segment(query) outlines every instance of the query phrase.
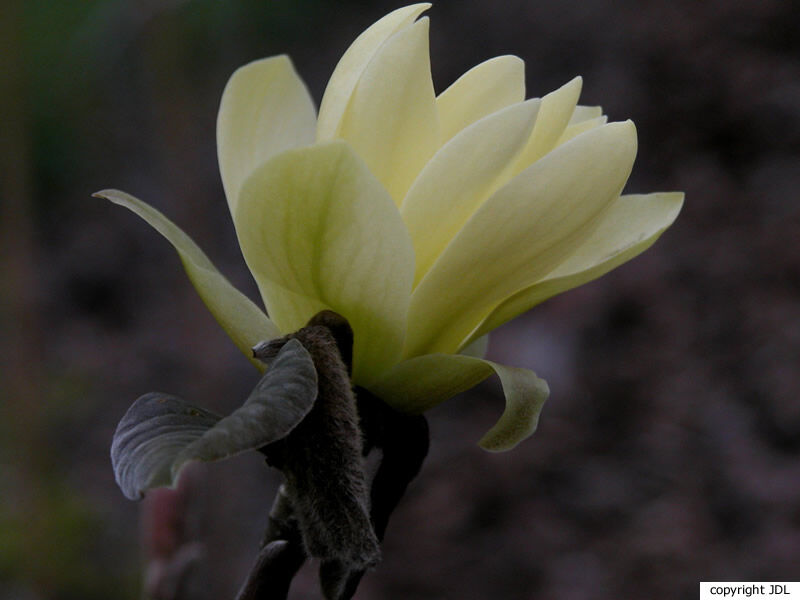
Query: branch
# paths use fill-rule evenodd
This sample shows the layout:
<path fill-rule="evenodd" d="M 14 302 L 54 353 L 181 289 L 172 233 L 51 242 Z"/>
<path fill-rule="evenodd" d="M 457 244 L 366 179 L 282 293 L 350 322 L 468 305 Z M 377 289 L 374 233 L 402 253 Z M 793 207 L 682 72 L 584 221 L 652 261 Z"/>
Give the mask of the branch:
<path fill-rule="evenodd" d="M 390 517 L 402 498 L 409 484 L 419 472 L 429 450 L 429 428 L 424 415 L 408 415 L 397 412 L 363 388 L 357 388 L 358 404 L 366 443 L 383 451 L 382 460 L 372 482 L 371 495 L 371 518 L 378 540 L 382 541 Z M 320 568 L 320 580 L 328 598 L 335 600 L 348 600 L 353 597 L 366 569 L 346 569 L 343 564 L 323 563 Z M 365 443 L 365 450 L 369 450 Z"/>

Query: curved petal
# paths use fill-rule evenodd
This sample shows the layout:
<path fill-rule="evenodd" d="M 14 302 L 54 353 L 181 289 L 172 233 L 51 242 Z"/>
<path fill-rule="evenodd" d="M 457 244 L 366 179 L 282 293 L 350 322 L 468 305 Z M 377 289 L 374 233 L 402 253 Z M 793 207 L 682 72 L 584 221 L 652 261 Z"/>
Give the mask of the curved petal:
<path fill-rule="evenodd" d="M 502 451 L 511 449 L 535 431 L 541 409 L 549 394 L 547 383 L 530 370 L 505 366 L 469 356 L 445 354 L 430 354 L 409 359 L 398 364 L 380 380 L 370 387 L 370 391 L 395 408 L 404 412 L 421 413 L 462 392 L 474 387 L 494 372 L 499 376 L 506 400 L 506 408 L 500 419 L 483 437 L 479 443 L 484 449 L 491 451 Z"/>
<path fill-rule="evenodd" d="M 339 135 L 348 142 L 366 162 L 372 172 L 384 185 L 398 206 L 416 176 L 437 149 L 439 144 L 438 116 L 431 77 L 428 41 L 429 20 L 424 18 L 397 32 L 380 47 L 364 70 L 344 115 Z"/>
<path fill-rule="evenodd" d="M 478 338 L 551 297 L 593 280 L 633 258 L 651 246 L 674 221 L 682 207 L 684 194 L 675 192 L 640 195 L 625 195 L 617 199 L 605 214 L 596 230 L 572 255 L 542 280 L 516 293 L 498 305 L 476 330 L 471 339 Z"/>
<path fill-rule="evenodd" d="M 287 152 L 274 158 L 254 172 L 242 187 L 236 219 L 243 254 L 261 289 L 271 315 L 283 330 L 291 331 L 303 326 L 319 309 L 328 308 L 346 317 L 354 330 L 354 379 L 363 384 L 396 362 L 403 342 L 414 264 L 413 251 L 407 231 L 392 200 L 365 165 L 346 143 L 338 141 Z"/>
<path fill-rule="evenodd" d="M 506 403 L 505 409 L 500 419 L 483 437 L 478 444 L 487 451 L 498 452 L 510 450 L 535 432 L 542 408 L 549 395 L 549 388 L 546 381 L 536 376 L 534 372 L 527 369 L 510 367 L 491 362 L 489 363 L 501 381 Z"/>
<path fill-rule="evenodd" d="M 582 77 L 576 77 L 560 88 L 544 96 L 541 100 L 541 106 L 532 132 L 526 146 L 517 159 L 514 174 L 519 173 L 544 156 L 555 147 L 575 110 L 582 86 Z"/>
<path fill-rule="evenodd" d="M 604 212 L 618 195 L 629 175 L 636 152 L 635 126 L 629 122 L 610 124 L 585 133 L 550 153 L 503 187 L 482 205 L 453 240 L 414 290 L 409 313 L 409 325 L 404 356 L 408 357 L 435 352 L 454 352 L 496 303 L 544 276 L 578 249 L 597 225 Z"/>
<path fill-rule="evenodd" d="M 430 7 L 431 3 L 420 3 L 397 9 L 382 18 L 360 34 L 347 50 L 339 61 L 326 87 L 320 107 L 317 129 L 317 141 L 328 141 L 337 137 L 341 121 L 354 90 L 366 67 L 380 46 L 395 33 L 413 22 L 419 15 Z"/>
<path fill-rule="evenodd" d="M 104 190 L 93 195 L 130 209 L 148 223 L 170 242 L 177 251 L 190 279 L 201 298 L 215 318 L 238 347 L 254 365 L 263 370 L 263 365 L 252 357 L 252 347 L 258 342 L 278 337 L 281 333 L 273 322 L 250 300 L 229 283 L 227 279 L 217 270 L 208 258 L 189 236 L 157 210 L 133 196 L 117 190 Z"/>
<path fill-rule="evenodd" d="M 477 65 L 465 73 L 436 98 L 440 124 L 441 140 L 443 144 L 466 127 L 483 117 L 509 106 L 525 100 L 525 84 L 524 61 L 512 54 L 493 58 Z"/>
<path fill-rule="evenodd" d="M 313 101 L 305 85 L 296 73 L 288 56 L 276 56 L 252 62 L 238 69 L 230 78 L 223 93 L 217 120 L 217 140 L 219 165 L 224 189 L 232 216 L 235 212 L 240 187 L 253 170 L 272 156 L 289 149 L 313 143 L 316 129 L 316 115 Z"/>
<path fill-rule="evenodd" d="M 539 100 L 532 100 L 503 109 L 484 118 L 464 129 L 434 155 L 414 182 L 402 205 L 401 213 L 411 235 L 416 256 L 416 283 L 420 280 L 454 236 L 475 211 L 510 175 L 510 164 L 528 139 L 539 105 Z"/>

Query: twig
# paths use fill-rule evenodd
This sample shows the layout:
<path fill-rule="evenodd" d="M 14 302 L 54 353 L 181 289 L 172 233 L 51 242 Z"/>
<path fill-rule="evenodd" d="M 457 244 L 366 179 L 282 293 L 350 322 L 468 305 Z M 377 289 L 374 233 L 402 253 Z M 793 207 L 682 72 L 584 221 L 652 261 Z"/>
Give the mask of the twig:
<path fill-rule="evenodd" d="M 427 455 L 429 447 L 429 431 L 427 421 L 423 415 L 406 415 L 395 411 L 366 390 L 358 387 L 357 392 L 362 425 L 366 440 L 383 452 L 382 460 L 373 480 L 371 491 L 371 518 L 378 540 L 382 541 L 391 515 L 399 503 L 410 483 L 418 473 Z M 340 579 L 334 584 L 331 580 L 331 587 L 339 592 L 337 596 L 329 596 L 337 600 L 348 600 L 353 597 L 366 571 L 362 569 L 348 570 L 322 564 L 320 571 L 320 581 Z"/>
<path fill-rule="evenodd" d="M 270 513 L 267 527 L 257 559 L 236 599 L 238 600 L 285 600 L 292 580 L 305 561 L 306 556 L 291 503 L 284 486 L 281 486 L 277 493 Z"/>

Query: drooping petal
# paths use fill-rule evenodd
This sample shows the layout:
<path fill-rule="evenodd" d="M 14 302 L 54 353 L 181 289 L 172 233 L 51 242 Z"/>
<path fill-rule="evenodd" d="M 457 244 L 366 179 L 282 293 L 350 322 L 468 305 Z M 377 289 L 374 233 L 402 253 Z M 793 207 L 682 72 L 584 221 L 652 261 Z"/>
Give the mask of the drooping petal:
<path fill-rule="evenodd" d="M 616 200 L 602 218 L 598 227 L 586 241 L 568 258 L 542 280 L 516 293 L 498 305 L 470 337 L 477 338 L 528 310 L 547 299 L 593 280 L 633 258 L 651 246 L 673 222 L 681 210 L 684 194 L 672 192 L 641 195 L 624 195 Z"/>
<path fill-rule="evenodd" d="M 345 142 L 337 141 L 287 152 L 274 158 L 254 172 L 242 187 L 236 221 L 243 254 L 261 289 L 270 314 L 283 330 L 292 331 L 302 327 L 319 309 L 328 308 L 347 318 L 354 331 L 354 378 L 361 384 L 396 363 L 403 340 L 414 266 L 413 251 L 408 233 L 392 200 L 364 163 Z"/>
<path fill-rule="evenodd" d="M 372 172 L 390 193 L 398 206 L 414 179 L 439 146 L 439 126 L 430 68 L 428 37 L 429 20 L 423 18 L 397 32 L 380 47 L 364 70 L 344 115 L 339 136 L 347 141 L 366 162 Z"/>
<path fill-rule="evenodd" d="M 233 216 L 240 187 L 253 170 L 272 156 L 289 149 L 307 145 L 314 142 L 316 126 L 316 113 L 313 101 L 305 85 L 296 73 L 288 56 L 277 56 L 255 61 L 238 69 L 230 78 L 223 93 L 217 121 L 217 139 L 219 164 L 223 186 Z"/>
<path fill-rule="evenodd" d="M 582 86 L 582 77 L 576 77 L 560 88 L 544 96 L 541 100 L 541 106 L 534 127 L 527 144 L 518 157 L 515 164 L 514 173 L 519 173 L 552 150 L 561 136 L 575 110 Z"/>
<path fill-rule="evenodd" d="M 419 15 L 430 7 L 430 3 L 420 3 L 397 9 L 383 17 L 359 35 L 340 59 L 326 87 L 320 107 L 317 129 L 317 141 L 328 141 L 337 137 L 342 118 L 355 88 L 369 62 L 383 43 L 396 32 L 412 23 Z"/>
<path fill-rule="evenodd" d="M 609 124 L 582 134 L 538 161 L 498 191 L 478 209 L 444 251 L 414 290 L 409 313 L 409 329 L 403 356 L 409 357 L 434 352 L 454 352 L 495 305 L 520 289 L 532 284 L 552 270 L 580 247 L 597 225 L 604 212 L 618 195 L 629 175 L 636 152 L 636 134 L 633 122 Z"/>
<path fill-rule="evenodd" d="M 542 408 L 549 395 L 549 388 L 546 381 L 536 376 L 534 372 L 527 369 L 510 367 L 491 362 L 490 364 L 501 381 L 505 397 L 506 407 L 500 419 L 479 441 L 479 445 L 487 451 L 498 452 L 510 450 L 535 432 Z"/>
<path fill-rule="evenodd" d="M 506 55 L 490 59 L 474 67 L 465 73 L 437 97 L 442 144 L 446 142 L 460 131 L 481 118 L 506 107 L 522 102 L 525 98 L 525 85 L 524 60 L 512 55 Z"/>
<path fill-rule="evenodd" d="M 434 155 L 414 182 L 401 207 L 401 213 L 411 235 L 416 256 L 416 270 L 415 281 L 419 281 L 450 241 L 483 202 L 510 177 L 510 164 L 528 139 L 539 105 L 539 100 L 532 100 L 505 108 L 484 118 L 464 129 Z"/>
<path fill-rule="evenodd" d="M 238 347 L 258 369 L 263 370 L 263 365 L 252 357 L 252 347 L 258 342 L 278 337 L 281 333 L 273 322 L 250 300 L 229 283 L 227 279 L 217 270 L 208 258 L 189 236 L 161 213 L 146 203 L 124 192 L 116 190 L 104 190 L 93 195 L 130 209 L 148 223 L 170 242 L 177 251 L 190 279 L 201 298 L 215 318 Z"/>
<path fill-rule="evenodd" d="M 500 419 L 490 431 L 485 434 L 479 443 L 484 449 L 491 451 L 502 451 L 511 449 L 535 431 L 541 409 L 549 394 L 547 383 L 530 370 L 505 366 L 469 356 L 437 353 L 415 357 L 399 363 L 380 380 L 370 387 L 371 391 L 398 410 L 413 413 L 422 413 L 459 393 L 474 387 L 494 372 L 499 376 L 506 400 L 506 408 Z"/>

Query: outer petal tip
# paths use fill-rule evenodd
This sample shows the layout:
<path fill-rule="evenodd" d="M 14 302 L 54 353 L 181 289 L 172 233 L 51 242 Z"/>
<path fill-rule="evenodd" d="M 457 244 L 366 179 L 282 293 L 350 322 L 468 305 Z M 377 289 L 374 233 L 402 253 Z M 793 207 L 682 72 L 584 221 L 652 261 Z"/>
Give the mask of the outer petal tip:
<path fill-rule="evenodd" d="M 442 139 L 442 144 L 450 139 L 466 127 L 484 117 L 513 104 L 523 102 L 525 98 L 525 65 L 523 60 L 514 55 L 502 55 L 483 62 L 467 71 L 437 97 L 437 101 Z"/>
<path fill-rule="evenodd" d="M 605 130 L 610 139 L 607 138 L 606 143 L 613 145 L 619 145 L 621 148 L 624 143 L 628 148 L 629 146 L 635 157 L 636 151 L 638 147 L 638 140 L 637 129 L 634 122 L 629 119 L 624 121 L 607 123 L 599 128 Z"/>
<path fill-rule="evenodd" d="M 577 105 L 577 101 L 582 91 L 583 82 L 583 78 L 581 75 L 577 75 L 562 86 L 562 87 L 554 91 L 556 92 L 563 90 L 565 94 L 574 99 L 574 104 Z"/>
<path fill-rule="evenodd" d="M 616 125 L 627 134 L 636 137 L 637 135 L 637 129 L 635 123 L 630 119 L 617 123 L 611 123 L 612 126 Z"/>
<path fill-rule="evenodd" d="M 216 126 L 219 164 L 222 181 L 231 212 L 234 215 L 241 186 L 252 171 L 269 158 L 286 150 L 313 143 L 316 129 L 316 111 L 309 92 L 287 55 L 277 55 L 253 61 L 237 69 L 229 79 L 222 94 Z"/>
<path fill-rule="evenodd" d="M 423 12 L 430 8 L 431 3 L 419 3 L 396 9 L 377 21 L 363 32 L 350 46 L 343 55 L 330 78 L 321 102 L 317 127 L 317 141 L 325 141 L 333 139 L 339 135 L 344 115 L 354 91 L 366 68 L 382 45 L 397 32 L 413 22 Z"/>
<path fill-rule="evenodd" d="M 157 210 L 138 199 L 122 191 L 110 189 L 97 192 L 92 196 L 106 199 L 111 202 L 129 209 L 150 225 L 170 242 L 178 253 L 189 277 L 203 301 L 237 346 L 251 361 L 256 367 L 261 368 L 261 364 L 250 356 L 250 347 L 258 341 L 279 336 L 280 332 L 273 322 L 250 300 L 230 284 L 189 236 Z"/>
<path fill-rule="evenodd" d="M 347 141 L 365 161 L 372 172 L 389 192 L 397 205 L 401 203 L 412 182 L 438 148 L 440 143 L 438 114 L 431 75 L 428 37 L 429 19 L 422 18 L 391 35 L 376 51 L 365 66 L 343 113 L 338 135 Z"/>
<path fill-rule="evenodd" d="M 117 189 L 109 188 L 110 189 L 105 189 L 92 193 L 91 197 L 107 200 L 119 205 L 119 199 L 124 193 Z"/>

